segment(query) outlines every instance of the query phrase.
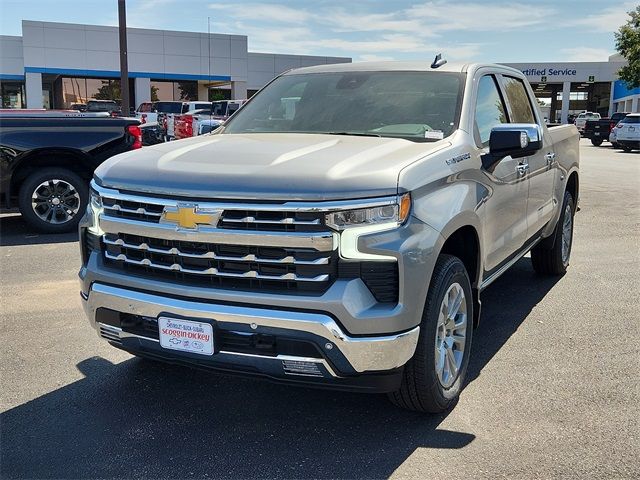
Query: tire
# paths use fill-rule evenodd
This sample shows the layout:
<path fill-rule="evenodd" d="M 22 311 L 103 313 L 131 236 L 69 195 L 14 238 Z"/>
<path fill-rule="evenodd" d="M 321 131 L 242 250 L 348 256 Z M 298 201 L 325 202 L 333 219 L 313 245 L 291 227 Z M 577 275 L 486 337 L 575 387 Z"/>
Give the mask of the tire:
<path fill-rule="evenodd" d="M 632 148 L 627 146 L 622 146 L 622 150 L 627 153 L 632 151 Z"/>
<path fill-rule="evenodd" d="M 61 233 L 75 230 L 86 209 L 88 198 L 88 183 L 76 174 L 64 168 L 53 167 L 43 169 L 32 174 L 23 182 L 19 192 L 19 207 L 25 221 L 37 230 L 44 233 Z M 31 201 L 35 198 L 40 199 L 36 207 Z"/>
<path fill-rule="evenodd" d="M 401 408 L 419 412 L 436 413 L 442 412 L 452 407 L 457 400 L 464 382 L 469 359 L 473 329 L 473 300 L 471 286 L 468 274 L 462 262 L 456 257 L 449 255 L 440 255 L 437 260 L 424 308 L 420 328 L 419 340 L 414 355 L 405 366 L 400 389 L 387 395 L 390 401 Z M 443 325 L 445 301 L 450 305 L 461 291 L 464 295 L 451 324 L 462 325 L 462 315 L 464 315 L 464 329 L 459 327 L 452 329 L 465 339 L 462 347 L 448 335 L 447 322 Z M 436 361 L 436 354 L 442 359 L 454 357 L 457 367 L 457 374 L 445 377 L 445 368 L 440 368 L 452 363 Z M 452 344 L 451 357 L 446 353 L 442 354 L 444 345 Z M 459 362 L 457 353 L 462 355 Z"/>
<path fill-rule="evenodd" d="M 592 138 L 591 141 L 592 145 L 598 147 L 602 145 L 603 141 L 603 139 L 598 139 Z"/>
<path fill-rule="evenodd" d="M 548 275 L 563 275 L 566 271 L 569 264 L 573 237 L 574 211 L 575 213 L 574 201 L 570 193 L 567 191 L 564 196 L 562 211 L 554 232 L 554 241 L 552 247 L 544 242 L 538 245 L 531 250 L 531 259 L 534 270 L 539 274 Z"/>

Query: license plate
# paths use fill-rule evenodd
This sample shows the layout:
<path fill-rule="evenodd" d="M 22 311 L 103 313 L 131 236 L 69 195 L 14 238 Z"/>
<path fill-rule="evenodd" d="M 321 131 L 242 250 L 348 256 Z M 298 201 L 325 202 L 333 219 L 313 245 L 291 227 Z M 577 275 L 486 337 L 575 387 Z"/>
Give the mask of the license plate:
<path fill-rule="evenodd" d="M 169 349 L 204 355 L 213 355 L 214 350 L 213 331 L 212 324 L 165 317 L 160 317 L 158 320 L 160 345 L 164 348 Z"/>

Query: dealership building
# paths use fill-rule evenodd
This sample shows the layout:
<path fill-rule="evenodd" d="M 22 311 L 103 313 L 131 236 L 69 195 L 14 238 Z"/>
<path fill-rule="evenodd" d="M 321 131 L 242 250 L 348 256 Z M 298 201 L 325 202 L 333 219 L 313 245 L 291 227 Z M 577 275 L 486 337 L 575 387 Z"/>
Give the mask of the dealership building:
<path fill-rule="evenodd" d="M 249 97 L 278 74 L 291 68 L 322 64 L 352 62 L 348 57 L 309 56 L 248 52 L 247 36 L 130 28 L 127 33 L 130 98 L 135 105 L 152 100 L 200 100 L 226 98 L 241 99 Z M 45 22 L 22 20 L 22 36 L 0 36 L 0 88 L 2 96 L 2 108 L 68 108 L 75 103 L 84 103 L 91 98 L 120 99 L 119 40 L 117 27 Z M 606 117 L 615 111 L 640 112 L 640 89 L 630 90 L 617 78 L 617 72 L 626 62 L 618 55 L 613 55 L 605 62 L 527 63 L 507 64 L 524 72 L 531 83 L 545 117 L 551 122 L 567 122 L 569 117 L 583 111 L 595 111 Z"/>
<path fill-rule="evenodd" d="M 351 62 L 351 58 L 340 57 L 289 55 L 248 52 L 247 36 L 128 28 L 127 32 L 129 83 L 130 98 L 135 105 L 152 100 L 206 100 L 209 94 L 212 98 L 245 99 L 282 72 L 292 68 L 322 64 Z M 22 36 L 0 36 L 0 87 L 2 95 L 2 108 L 68 108 L 75 103 L 84 103 L 89 99 L 120 99 L 119 35 L 117 27 L 45 22 L 22 20 Z"/>

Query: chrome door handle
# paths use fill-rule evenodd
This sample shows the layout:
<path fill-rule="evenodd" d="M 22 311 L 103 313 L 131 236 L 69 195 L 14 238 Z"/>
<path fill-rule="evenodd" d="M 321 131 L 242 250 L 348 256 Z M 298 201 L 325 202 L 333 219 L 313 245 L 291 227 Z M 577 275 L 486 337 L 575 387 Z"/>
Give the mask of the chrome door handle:
<path fill-rule="evenodd" d="M 551 165 L 555 159 L 555 153 L 552 152 L 545 154 L 545 158 L 548 165 Z"/>
<path fill-rule="evenodd" d="M 516 166 L 516 168 L 517 174 L 520 176 L 524 176 L 529 170 L 529 164 L 527 163 L 521 163 Z"/>

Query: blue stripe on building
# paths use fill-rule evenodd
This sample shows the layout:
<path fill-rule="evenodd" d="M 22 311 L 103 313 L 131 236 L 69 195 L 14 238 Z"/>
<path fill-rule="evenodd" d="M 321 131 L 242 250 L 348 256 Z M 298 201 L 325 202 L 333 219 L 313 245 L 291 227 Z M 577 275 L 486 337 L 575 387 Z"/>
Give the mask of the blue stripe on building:
<path fill-rule="evenodd" d="M 120 78 L 120 71 L 104 70 L 74 69 L 64 68 L 34 67 L 24 67 L 25 73 L 36 73 L 77 76 L 107 78 Z M 130 78 L 148 78 L 156 80 L 174 80 L 231 81 L 231 76 L 181 74 L 154 72 L 137 72 L 133 71 L 128 73 Z M 25 79 L 22 75 L 21 79 Z"/>

